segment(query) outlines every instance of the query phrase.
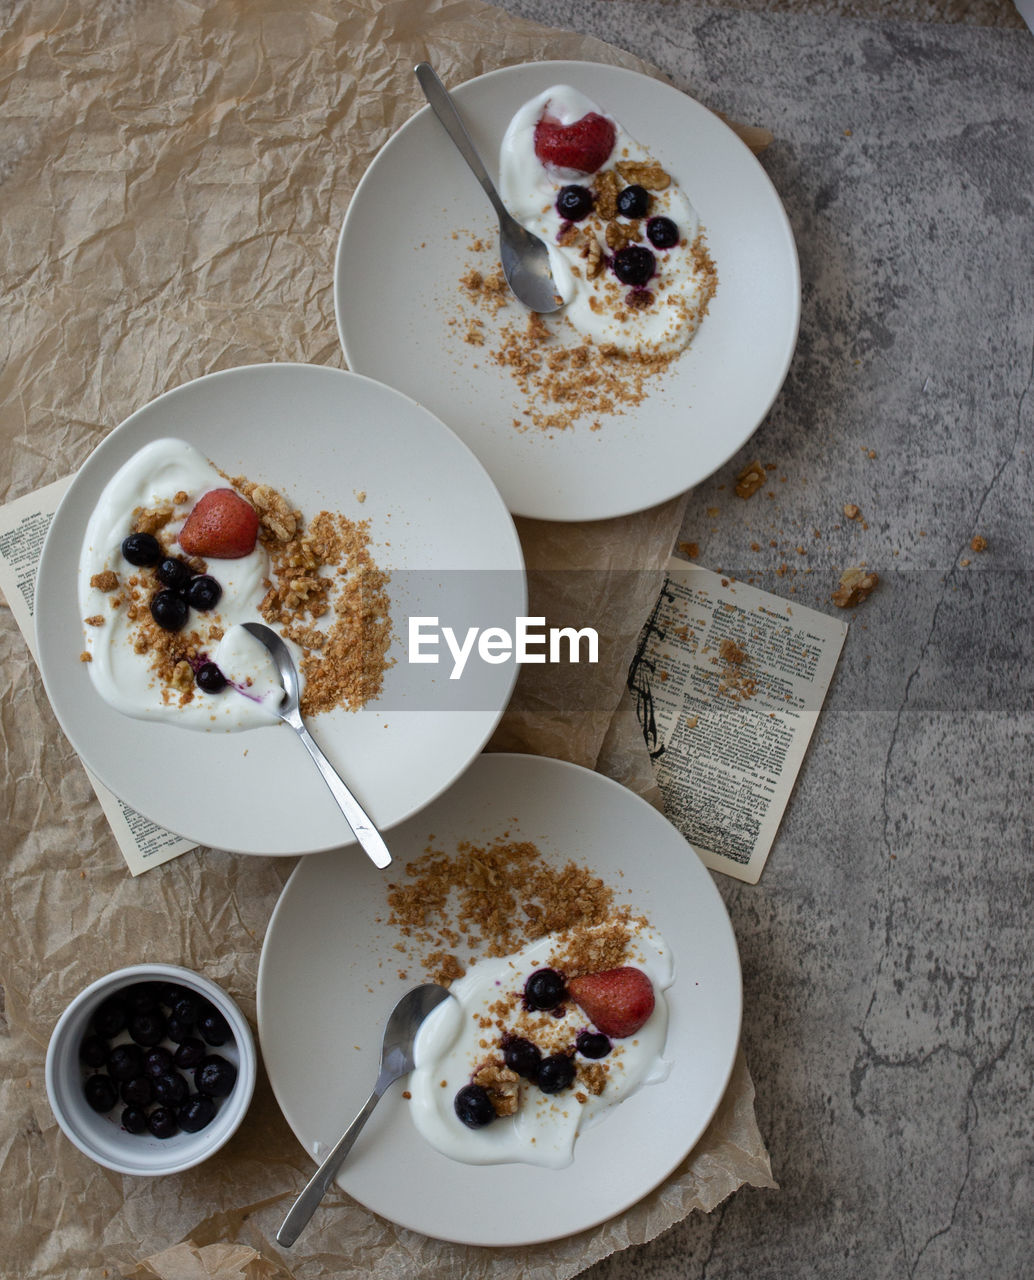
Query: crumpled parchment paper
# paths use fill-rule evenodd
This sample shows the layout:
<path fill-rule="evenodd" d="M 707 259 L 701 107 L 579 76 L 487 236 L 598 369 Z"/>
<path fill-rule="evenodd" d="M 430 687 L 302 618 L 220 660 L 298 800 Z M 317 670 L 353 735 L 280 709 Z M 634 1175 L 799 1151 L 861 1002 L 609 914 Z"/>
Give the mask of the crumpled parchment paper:
<path fill-rule="evenodd" d="M 342 365 L 331 300 L 334 249 L 350 194 L 380 145 L 423 103 L 410 68 L 428 58 L 451 85 L 501 65 L 573 57 L 652 70 L 600 41 L 524 23 L 475 0 L 68 0 L 10 0 L 0 35 L 0 498 L 6 501 L 74 471 L 107 433 L 133 410 L 172 386 L 220 368 L 278 359 Z M 198 1169 L 161 1181 L 123 1177 L 94 1165 L 63 1138 L 47 1102 L 42 1070 L 49 1033 L 68 1000 L 95 978 L 121 965 L 153 958 L 194 967 L 225 986 L 254 1024 L 257 966 L 265 927 L 293 862 L 197 850 L 134 879 L 129 876 L 74 752 L 62 735 L 10 612 L 0 609 L 0 703 L 3 839 L 0 1026 L 6 1066 L 0 1084 L 0 1175 L 6 1190 L 0 1238 L 5 1273 L 21 1277 L 303 1277 L 567 1277 L 618 1249 L 650 1239 L 696 1208 L 706 1212 L 740 1185 L 773 1186 L 767 1154 L 754 1118 L 752 1082 L 741 1056 L 720 1111 L 686 1163 L 630 1211 L 579 1237 L 507 1252 L 451 1246 L 397 1229 L 337 1192 L 327 1199 L 294 1251 L 280 1251 L 272 1236 L 313 1167 L 280 1113 L 264 1074 L 245 1124 L 227 1147 Z M 683 499 L 626 519 L 579 527 L 520 522 L 539 611 L 553 614 L 564 597 L 564 569 L 640 571 L 641 591 L 614 590 L 577 604 L 613 638 L 577 715 L 559 714 L 549 684 L 523 679 L 491 746 L 551 754 L 601 768 L 659 803 L 622 688 L 628 659 L 648 598 L 648 570 L 661 569 L 680 526 Z"/>

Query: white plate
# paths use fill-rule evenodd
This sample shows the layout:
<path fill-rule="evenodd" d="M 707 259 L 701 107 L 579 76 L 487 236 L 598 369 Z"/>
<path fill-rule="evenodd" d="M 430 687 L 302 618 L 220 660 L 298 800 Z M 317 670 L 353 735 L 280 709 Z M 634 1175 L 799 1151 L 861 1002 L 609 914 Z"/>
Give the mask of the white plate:
<path fill-rule="evenodd" d="M 702 1134 L 725 1090 L 740 1036 L 741 978 L 735 939 L 721 897 L 694 851 L 660 813 L 622 786 L 577 766 L 535 756 L 484 754 L 449 792 L 393 833 L 392 845 L 400 866 L 421 854 L 433 833 L 435 848 L 452 852 L 461 839 L 480 841 L 504 834 L 533 841 L 551 863 L 588 865 L 652 922 L 671 946 L 677 976 L 667 992 L 671 1018 L 665 1055 L 674 1062 L 669 1079 L 636 1092 L 577 1139 L 573 1164 L 559 1171 L 520 1165 L 472 1166 L 451 1161 L 421 1140 L 407 1112 L 400 1081 L 381 1102 L 338 1175 L 338 1183 L 355 1199 L 386 1218 L 430 1236 L 477 1245 L 526 1245 L 578 1232 L 622 1211 L 657 1185 L 681 1162 Z M 376 1077 L 383 1021 L 402 993 L 423 979 L 411 964 L 407 979 L 397 976 L 404 959 L 393 947 L 397 937 L 386 925 L 385 879 L 370 868 L 346 867 L 339 858 L 318 855 L 297 866 L 271 918 L 261 957 L 258 982 L 258 1024 L 263 1057 L 278 1103 L 307 1152 L 324 1156 L 365 1101 Z"/>
<path fill-rule="evenodd" d="M 228 734 L 210 734 L 123 716 L 100 699 L 79 656 L 83 644 L 75 581 L 86 523 L 107 481 L 126 460 L 150 440 L 175 435 L 195 445 L 227 473 L 269 483 L 310 517 L 324 507 L 370 522 L 372 555 L 381 568 L 390 569 L 395 666 L 386 672 L 382 696 L 357 712 L 337 711 L 312 718 L 308 726 L 378 825 L 386 829 L 414 813 L 450 784 L 480 751 L 509 700 L 515 669 L 500 665 L 483 674 L 474 703 L 452 711 L 447 694 L 430 707 L 411 686 L 415 669 L 406 661 L 407 613 L 437 612 L 422 600 L 447 578 L 454 603 L 475 609 L 483 596 L 494 593 L 493 606 L 511 619 L 525 610 L 523 560 L 513 523 L 496 489 L 471 452 L 429 412 L 388 387 L 344 371 L 308 365 L 274 364 L 243 367 L 210 375 L 170 391 L 136 412 L 109 435 L 78 471 L 53 520 L 40 561 L 36 594 L 36 632 L 44 684 L 63 729 L 87 766 L 123 801 L 160 825 L 203 845 L 251 854 L 302 854 L 354 843 L 350 830 L 303 746 L 284 724 Z"/>
<path fill-rule="evenodd" d="M 511 422 L 526 406 L 511 376 L 482 350 L 465 344 L 456 325 L 458 282 L 471 263 L 466 232 L 494 233 L 494 218 L 486 198 L 428 106 L 407 121 L 378 153 L 352 198 L 340 237 L 335 272 L 335 301 L 339 332 L 349 367 L 398 387 L 439 415 L 476 451 L 515 514 L 558 521 L 614 517 L 654 505 L 701 482 L 740 449 L 763 419 L 783 383 L 796 342 L 800 305 L 799 269 L 791 227 L 772 183 L 749 149 L 715 114 L 669 85 L 626 69 L 581 62 L 551 62 L 511 67 L 481 76 L 451 91 L 492 176 L 497 176 L 499 144 L 511 116 L 525 101 L 557 83 L 570 83 L 611 114 L 676 176 L 700 215 L 719 276 L 718 292 L 692 345 L 667 372 L 650 381 L 649 397 L 639 407 L 603 420 L 602 431 L 590 431 L 587 420 L 566 431 L 515 430 Z"/>

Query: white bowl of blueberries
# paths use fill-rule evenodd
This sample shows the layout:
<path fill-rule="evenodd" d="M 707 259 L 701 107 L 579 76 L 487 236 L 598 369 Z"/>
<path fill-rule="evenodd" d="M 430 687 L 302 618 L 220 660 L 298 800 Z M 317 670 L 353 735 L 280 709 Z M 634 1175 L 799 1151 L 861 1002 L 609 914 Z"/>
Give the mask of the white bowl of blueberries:
<path fill-rule="evenodd" d="M 91 984 L 74 999 L 54 1027 L 46 1058 L 46 1084 L 53 1112 L 66 1137 L 96 1162 L 119 1173 L 149 1176 L 177 1173 L 195 1166 L 223 1146 L 240 1125 L 250 1103 L 256 1082 L 257 1060 L 251 1029 L 234 1001 L 213 982 L 185 968 L 155 963 L 122 968 Z"/>

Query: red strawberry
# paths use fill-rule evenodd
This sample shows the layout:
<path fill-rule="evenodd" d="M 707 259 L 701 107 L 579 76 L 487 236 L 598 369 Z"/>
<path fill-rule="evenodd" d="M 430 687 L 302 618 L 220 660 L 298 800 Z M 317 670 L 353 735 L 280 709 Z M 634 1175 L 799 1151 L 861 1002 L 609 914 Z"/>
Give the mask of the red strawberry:
<path fill-rule="evenodd" d="M 591 112 L 569 125 L 564 125 L 559 120 L 544 114 L 536 125 L 534 133 L 534 152 L 543 164 L 588 174 L 596 172 L 606 161 L 613 149 L 616 139 L 616 128 L 610 120 L 595 112 Z"/>
<path fill-rule="evenodd" d="M 651 982 L 644 972 L 631 965 L 569 979 L 567 984 L 568 992 L 599 1031 L 611 1037 L 622 1038 L 635 1034 L 645 1023 L 653 1011 L 655 999 Z"/>
<path fill-rule="evenodd" d="M 232 489 L 222 488 L 207 492 L 199 499 L 190 512 L 179 535 L 179 545 L 185 554 L 224 559 L 236 559 L 250 554 L 255 548 L 260 520 L 253 507 Z"/>

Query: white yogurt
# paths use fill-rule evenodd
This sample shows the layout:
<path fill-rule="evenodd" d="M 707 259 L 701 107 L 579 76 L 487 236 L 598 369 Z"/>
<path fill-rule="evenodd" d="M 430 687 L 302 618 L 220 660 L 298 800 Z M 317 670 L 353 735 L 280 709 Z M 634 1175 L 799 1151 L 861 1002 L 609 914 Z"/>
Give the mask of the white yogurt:
<path fill-rule="evenodd" d="M 474 964 L 450 988 L 451 997 L 432 1012 L 419 1031 L 415 1048 L 416 1068 L 409 1081 L 413 1120 L 424 1139 L 449 1158 L 469 1164 L 524 1163 L 560 1169 L 571 1163 L 577 1133 L 636 1090 L 666 1078 L 671 1065 L 663 1056 L 669 1014 L 663 992 L 674 979 L 673 960 L 664 939 L 655 930 L 641 929 L 635 936 L 627 962 L 647 972 L 655 992 L 655 1010 L 635 1036 L 613 1040 L 611 1052 L 599 1062 L 609 1068 L 603 1092 L 593 1096 L 579 1084 L 549 1096 L 524 1079 L 520 1083 L 520 1103 L 515 1115 L 497 1118 L 479 1130 L 466 1127 L 455 1114 L 454 1097 L 487 1058 L 501 1059 L 501 1030 L 485 1031 L 483 1021 L 498 1016 L 490 1008 L 510 993 L 522 993 L 528 975 L 551 964 L 560 939 L 555 935 L 541 939 L 511 957 L 484 959 Z M 545 1054 L 573 1047 L 579 1031 L 593 1027 L 579 1007 L 568 999 L 563 1017 L 517 1009 L 508 1029 L 539 1044 Z M 587 1067 L 591 1061 L 576 1053 L 574 1061 Z"/>
<path fill-rule="evenodd" d="M 558 84 L 528 102 L 515 114 L 503 138 L 500 160 L 500 193 L 513 216 L 548 245 L 553 276 L 566 305 L 562 313 L 578 332 L 603 345 L 609 345 L 626 352 L 640 351 L 646 354 L 672 354 L 687 346 L 700 323 L 700 307 L 709 283 L 692 249 L 700 228 L 697 213 L 673 177 L 668 190 L 651 192 L 650 216 L 663 215 L 673 220 L 681 231 L 679 242 L 670 249 L 655 249 L 646 238 L 645 219 L 640 220 L 640 237 L 634 242 L 651 249 L 657 260 L 657 275 L 645 286 L 654 296 L 650 307 L 632 310 L 625 305 L 631 288 L 618 280 L 608 265 L 590 280 L 586 273 L 586 260 L 580 256 L 580 236 L 573 245 L 558 244 L 557 238 L 566 224 L 554 207 L 560 188 L 573 182 L 591 188 L 596 176 L 544 166 L 534 152 L 534 129 L 546 110 L 563 124 L 571 124 L 591 112 L 606 116 L 616 127 L 616 143 L 602 170 L 612 169 L 617 162 L 656 160 L 611 117 L 573 87 Z M 591 217 L 573 225 L 584 230 L 595 221 L 602 252 L 609 258 L 612 252 L 605 244 L 599 219 Z M 631 220 L 618 216 L 619 225 Z"/>
<path fill-rule="evenodd" d="M 267 649 L 239 625 L 245 621 L 262 621 L 258 607 L 268 587 L 269 559 L 260 542 L 248 556 L 231 560 L 207 558 L 208 572 L 220 583 L 223 593 L 215 609 L 200 614 L 193 610 L 183 633 L 215 626 L 223 631 L 222 639 L 214 640 L 209 655 L 233 686 L 211 695 L 194 685 L 192 700 L 183 706 L 152 669 L 149 654 L 135 652 L 136 625 L 129 619 L 125 605 L 111 607 L 120 592 L 105 592 L 90 584 L 93 577 L 111 569 L 123 584 L 128 577 L 152 572 L 132 566 L 121 555 L 121 542 L 131 531 L 135 509 L 173 507 L 176 515 L 162 534 L 177 536 L 193 504 L 208 490 L 227 487 L 227 482 L 201 453 L 185 441 L 166 438 L 150 443 L 133 456 L 107 483 L 88 524 L 80 560 L 79 603 L 83 619 L 102 616 L 103 626 L 84 625 L 85 648 L 90 657 L 87 668 L 100 697 L 123 714 L 140 719 L 165 719 L 188 728 L 221 731 L 240 730 L 279 723 L 275 711 L 284 691 Z M 180 554 L 177 542 L 167 548 L 172 555 Z M 173 501 L 180 492 L 188 495 L 185 503 Z"/>

